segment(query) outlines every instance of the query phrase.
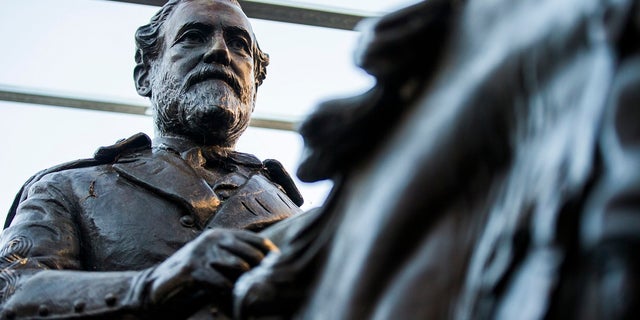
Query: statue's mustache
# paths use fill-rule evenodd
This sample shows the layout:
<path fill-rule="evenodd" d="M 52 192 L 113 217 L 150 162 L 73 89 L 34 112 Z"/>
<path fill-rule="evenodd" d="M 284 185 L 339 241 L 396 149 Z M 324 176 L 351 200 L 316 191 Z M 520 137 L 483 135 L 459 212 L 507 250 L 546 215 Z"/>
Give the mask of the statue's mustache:
<path fill-rule="evenodd" d="M 222 80 L 229 85 L 237 96 L 241 99 L 242 86 L 241 88 L 240 82 L 236 76 L 226 68 L 208 65 L 193 72 L 187 76 L 183 90 L 185 92 L 194 85 L 201 82 L 214 79 Z"/>

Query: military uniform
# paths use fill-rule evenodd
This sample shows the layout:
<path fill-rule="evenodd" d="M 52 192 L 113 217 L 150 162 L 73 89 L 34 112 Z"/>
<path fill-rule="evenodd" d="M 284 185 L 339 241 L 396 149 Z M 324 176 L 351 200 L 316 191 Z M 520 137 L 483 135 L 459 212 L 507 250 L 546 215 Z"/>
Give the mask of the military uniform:
<path fill-rule="evenodd" d="M 2 316 L 8 318 L 17 317 L 114 317 L 135 316 L 141 302 L 137 301 L 143 288 L 140 280 L 147 269 L 161 262 L 208 228 L 234 228 L 258 231 L 273 223 L 299 213 L 302 199 L 292 180 L 276 160 L 260 161 L 252 155 L 236 152 L 220 155 L 170 139 L 160 140 L 152 146 L 147 135 L 138 134 L 113 146 L 100 148 L 93 159 L 81 160 L 43 171 L 25 184 L 9 214 L 0 242 Z"/>

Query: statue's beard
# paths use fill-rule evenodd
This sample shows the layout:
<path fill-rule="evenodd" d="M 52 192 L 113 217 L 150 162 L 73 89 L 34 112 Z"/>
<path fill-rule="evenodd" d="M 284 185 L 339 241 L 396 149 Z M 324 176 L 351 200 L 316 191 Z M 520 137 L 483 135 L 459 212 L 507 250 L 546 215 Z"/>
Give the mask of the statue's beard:
<path fill-rule="evenodd" d="M 213 145 L 227 147 L 233 147 L 240 136 L 248 127 L 254 103 L 254 93 L 253 88 L 247 88 L 243 90 L 238 86 L 233 89 L 219 80 L 209 80 L 189 85 L 167 74 L 162 74 L 158 71 L 152 71 L 151 80 L 151 86 L 152 92 L 151 99 L 154 109 L 154 118 L 156 129 L 160 135 L 173 135 L 182 136 L 202 145 Z"/>

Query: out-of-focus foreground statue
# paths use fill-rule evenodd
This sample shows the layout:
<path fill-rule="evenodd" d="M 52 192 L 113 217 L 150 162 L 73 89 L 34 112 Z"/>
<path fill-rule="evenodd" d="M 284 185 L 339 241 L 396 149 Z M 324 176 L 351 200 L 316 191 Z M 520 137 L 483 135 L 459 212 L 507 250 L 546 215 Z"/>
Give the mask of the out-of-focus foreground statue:
<path fill-rule="evenodd" d="M 362 96 L 326 102 L 300 127 L 308 150 L 297 174 L 306 181 L 334 179 L 334 190 L 315 218 L 288 231 L 289 245 L 281 247 L 281 256 L 269 255 L 260 266 L 241 277 L 234 290 L 236 316 L 245 317 L 273 315 L 306 319 L 624 319 L 640 318 L 640 41 L 640 0 L 430 0 L 381 18 L 368 32 L 357 56 L 357 64 L 377 78 L 377 85 Z"/>

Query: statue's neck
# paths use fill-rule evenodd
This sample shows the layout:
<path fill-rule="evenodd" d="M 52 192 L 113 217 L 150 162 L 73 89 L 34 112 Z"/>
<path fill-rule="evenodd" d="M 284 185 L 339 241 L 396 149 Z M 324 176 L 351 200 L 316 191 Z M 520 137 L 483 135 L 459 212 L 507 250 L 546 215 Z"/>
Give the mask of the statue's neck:
<path fill-rule="evenodd" d="M 163 145 L 167 146 L 177 151 L 182 152 L 195 147 L 199 147 L 205 149 L 211 150 L 220 155 L 226 156 L 231 152 L 235 151 L 235 146 L 227 146 L 213 145 L 201 143 L 180 135 L 163 134 L 161 135 L 157 135 L 155 139 L 153 144 L 156 146 Z"/>

